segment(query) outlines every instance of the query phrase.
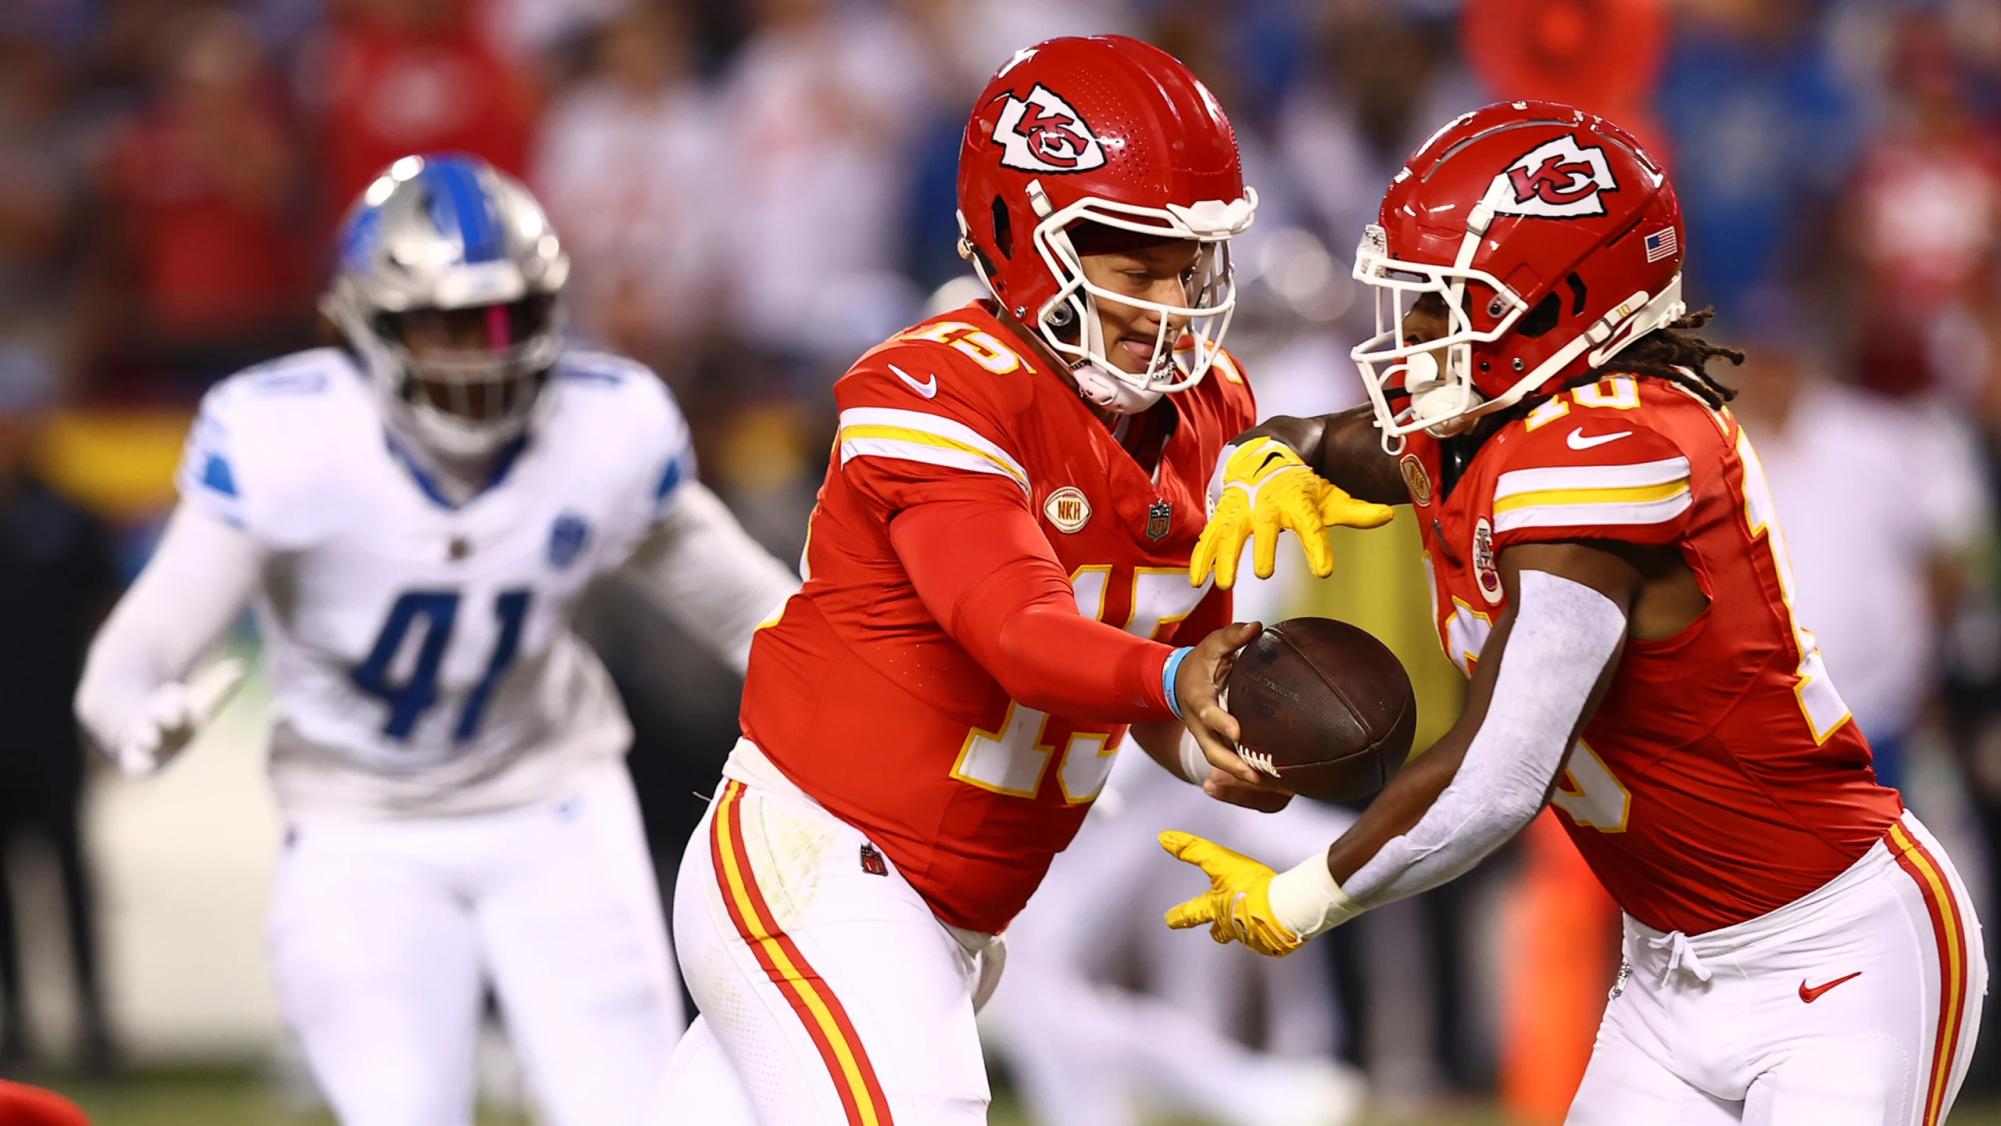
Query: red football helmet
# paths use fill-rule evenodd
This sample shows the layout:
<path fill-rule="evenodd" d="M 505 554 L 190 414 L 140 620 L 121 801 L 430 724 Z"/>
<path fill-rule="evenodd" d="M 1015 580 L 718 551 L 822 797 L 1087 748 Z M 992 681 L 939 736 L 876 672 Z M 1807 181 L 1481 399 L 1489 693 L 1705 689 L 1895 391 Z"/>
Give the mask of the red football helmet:
<path fill-rule="evenodd" d="M 1630 343 L 1682 316 L 1683 225 L 1677 199 L 1662 167 L 1622 128 L 1602 118 L 1557 103 L 1516 101 L 1484 107 L 1448 123 L 1411 157 L 1386 191 L 1377 225 L 1368 227 L 1357 253 L 1353 276 L 1376 291 L 1376 334 L 1353 350 L 1388 450 L 1400 450 L 1403 435 L 1422 429 L 1441 435 L 1456 432 L 1481 415 L 1513 405 L 1532 392 L 1605 363 Z M 1405 345 L 1402 321 L 1411 304 L 1428 293 L 1442 298 L 1450 321 L 1448 334 L 1437 340 Z"/>
<path fill-rule="evenodd" d="M 1235 300 L 1226 241 L 1251 225 L 1257 196 L 1244 185 L 1234 131 L 1212 94 L 1176 58 L 1143 42 L 1119 35 L 1052 39 L 1017 52 L 992 78 L 974 108 L 963 138 L 958 181 L 960 247 L 1007 314 L 1035 330 L 1054 351 L 1071 363 L 1080 388 L 1089 400 L 1122 413 L 1142 409 L 1166 392 L 1193 386 L 1216 358 Z M 1202 249 L 1186 306 L 1142 301 L 1097 287 L 1085 278 L 1070 232 L 1084 221 L 1162 238 L 1195 240 Z M 1152 359 L 1145 373 L 1124 373 L 1106 356 L 1096 301 L 1117 301 L 1155 311 L 1160 323 Z M 1190 331 L 1185 344 L 1169 333 L 1182 324 Z"/>

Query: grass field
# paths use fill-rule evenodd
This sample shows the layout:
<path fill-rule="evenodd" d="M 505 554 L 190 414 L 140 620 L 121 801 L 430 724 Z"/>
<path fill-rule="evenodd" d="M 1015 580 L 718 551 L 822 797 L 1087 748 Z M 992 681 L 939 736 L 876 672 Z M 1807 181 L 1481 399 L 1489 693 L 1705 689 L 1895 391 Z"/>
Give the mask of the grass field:
<path fill-rule="evenodd" d="M 96 1126 L 334 1126 L 334 1119 L 324 1112 L 303 1112 L 258 1075 L 227 1071 L 147 1073 L 115 1083 L 75 1080 L 57 1076 L 25 1077 L 76 1099 L 91 1115 Z M 1430 1106 L 1415 1112 L 1364 1117 L 1362 1126 L 1504 1126 L 1506 1120 L 1489 1105 Z M 1961 1107 L 1950 1119 L 1955 1126 L 2001 1126 L 2001 1103 Z M 991 1126 L 1035 1126 L 1014 1105 L 1003 1101 L 992 1113 Z M 527 1126 L 527 1120 L 515 1115 L 490 1113 L 481 1115 L 480 1126 Z M 1196 1119 L 1172 1119 L 1155 1126 L 1204 1126 Z"/>

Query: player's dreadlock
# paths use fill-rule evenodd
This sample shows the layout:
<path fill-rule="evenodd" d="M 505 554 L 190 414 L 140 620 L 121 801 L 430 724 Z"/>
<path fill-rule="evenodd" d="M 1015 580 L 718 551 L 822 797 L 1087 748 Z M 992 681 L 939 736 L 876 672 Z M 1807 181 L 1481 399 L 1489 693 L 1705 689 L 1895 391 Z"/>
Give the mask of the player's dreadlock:
<path fill-rule="evenodd" d="M 1746 357 L 1742 350 L 1713 344 L 1692 331 L 1705 325 L 1716 316 L 1714 307 L 1706 307 L 1681 317 L 1635 342 L 1606 365 L 1591 373 L 1594 380 L 1612 374 L 1627 373 L 1658 376 L 1680 384 L 1717 409 L 1737 397 L 1736 389 L 1719 381 L 1706 370 L 1707 361 L 1726 358 L 1733 366 L 1742 364 Z"/>

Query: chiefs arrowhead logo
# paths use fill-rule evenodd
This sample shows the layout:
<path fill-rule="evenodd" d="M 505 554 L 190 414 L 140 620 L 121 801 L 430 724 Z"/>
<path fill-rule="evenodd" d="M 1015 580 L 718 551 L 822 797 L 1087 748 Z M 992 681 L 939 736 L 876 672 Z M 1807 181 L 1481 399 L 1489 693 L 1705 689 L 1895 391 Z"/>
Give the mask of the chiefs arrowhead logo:
<path fill-rule="evenodd" d="M 1542 145 L 1521 156 L 1493 181 L 1487 196 L 1496 213 L 1551 218 L 1564 218 L 1601 215 L 1607 212 L 1600 193 L 1619 190 L 1602 148 L 1580 146 L 1574 137 L 1566 135 Z"/>
<path fill-rule="evenodd" d="M 1056 94 L 1038 84 L 1025 99 L 1009 94 L 996 123 L 994 139 L 1004 147 L 1001 165 L 1029 172 L 1072 173 L 1096 168 L 1105 164 L 1104 148 L 1078 113 Z"/>

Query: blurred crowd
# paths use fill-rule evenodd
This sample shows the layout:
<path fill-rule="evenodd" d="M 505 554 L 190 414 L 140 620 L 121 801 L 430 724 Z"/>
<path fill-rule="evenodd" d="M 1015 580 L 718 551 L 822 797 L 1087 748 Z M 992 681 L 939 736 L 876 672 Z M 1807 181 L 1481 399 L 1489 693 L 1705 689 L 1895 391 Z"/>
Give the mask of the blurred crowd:
<path fill-rule="evenodd" d="M 1972 840 L 2001 843 L 2001 554 L 1991 549 L 1995 493 L 2001 482 L 2001 4 L 1980 0 L 838 0 L 9 0 L 0 6 L 0 419 L 33 420 L 54 411 L 188 410 L 205 387 L 240 366 L 328 339 L 315 309 L 340 211 L 378 169 L 406 151 L 471 151 L 518 175 L 545 200 L 576 264 L 569 308 L 573 335 L 647 361 L 672 385 L 693 423 L 703 475 L 775 550 L 795 552 L 832 430 L 830 384 L 859 352 L 962 288 L 952 212 L 957 145 L 971 97 L 1015 48 L 1051 35 L 1122 30 L 1177 53 L 1212 87 L 1234 121 L 1261 210 L 1235 255 L 1249 292 L 1230 337 L 1268 410 L 1322 411 L 1360 398 L 1345 352 L 1369 316 L 1347 275 L 1350 252 L 1402 158 L 1451 115 L 1501 96 L 1567 100 L 1627 122 L 1668 161 L 1687 219 L 1688 295 L 1719 314 L 1704 334 L 1750 353 L 1734 382 L 1786 519 L 1801 609 L 1889 777 Z M 594 631 L 632 700 L 655 790 L 705 784 L 734 724 L 734 691 L 720 674 L 660 659 L 659 631 L 608 591 Z M 0 458 L 0 574 L 42 542 L 19 522 L 34 458 Z M 0 726 L 0 756 L 73 756 L 73 727 Z M 33 681 L 0 681 L 0 715 L 68 707 Z M 698 810 L 683 800 L 659 820 L 658 840 L 678 843 Z M 1992 845 L 1967 874 L 1976 884 L 2001 871 Z M 1475 1073 L 1446 1044 L 1446 1076 Z"/>

